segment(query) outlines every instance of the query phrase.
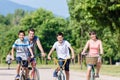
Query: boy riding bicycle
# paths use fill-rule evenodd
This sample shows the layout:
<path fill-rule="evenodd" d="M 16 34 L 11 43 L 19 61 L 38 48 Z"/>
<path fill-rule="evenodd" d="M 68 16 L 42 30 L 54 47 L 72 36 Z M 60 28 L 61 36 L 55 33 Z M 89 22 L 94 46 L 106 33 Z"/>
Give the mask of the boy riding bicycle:
<path fill-rule="evenodd" d="M 15 41 L 12 47 L 12 53 L 11 51 L 12 55 L 12 60 L 14 60 L 14 49 L 16 49 L 16 59 L 17 63 L 17 67 L 16 71 L 17 69 L 17 74 L 15 78 L 16 80 L 20 78 L 20 74 L 19 76 L 20 71 L 21 61 L 23 62 L 23 66 L 26 72 L 25 76 L 26 74 L 26 80 L 30 80 L 28 78 L 28 59 L 27 61 L 28 57 L 28 53 L 30 50 L 31 56 L 32 59 L 34 56 L 31 48 L 28 41 L 24 39 L 25 33 L 23 30 L 20 30 L 18 34 L 19 38 Z"/>
<path fill-rule="evenodd" d="M 71 51 L 72 55 L 72 59 L 74 59 L 74 51 L 69 42 L 65 40 L 63 40 L 63 35 L 60 31 L 57 35 L 57 40 L 59 40 L 55 42 L 53 46 L 48 55 L 48 59 L 51 59 L 51 57 L 50 57 L 52 53 L 54 50 L 55 48 L 57 52 L 57 56 L 59 60 L 61 60 L 68 59 L 65 65 L 65 68 L 66 80 L 69 80 L 69 69 L 70 59 L 67 58 L 70 58 L 69 48 Z M 54 72 L 53 77 L 57 77 L 57 71 L 58 73 L 57 68 Z M 60 62 L 59 65 L 64 64 Z"/>

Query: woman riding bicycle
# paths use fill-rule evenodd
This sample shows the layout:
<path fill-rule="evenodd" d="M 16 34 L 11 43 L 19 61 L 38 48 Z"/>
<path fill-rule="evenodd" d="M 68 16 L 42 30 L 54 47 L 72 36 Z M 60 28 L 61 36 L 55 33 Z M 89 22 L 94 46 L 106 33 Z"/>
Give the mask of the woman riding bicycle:
<path fill-rule="evenodd" d="M 99 77 L 99 72 L 101 67 L 102 61 L 101 63 L 101 58 L 100 54 L 104 54 L 103 53 L 102 43 L 101 40 L 98 39 L 96 35 L 96 32 L 95 31 L 91 31 L 89 34 L 90 36 L 90 40 L 88 40 L 81 54 L 84 54 L 85 53 L 87 49 L 89 49 L 88 54 L 89 56 L 94 57 L 98 57 L 98 62 L 97 60 L 96 68 L 97 68 L 95 77 Z M 87 69 L 87 80 L 90 80 L 90 76 L 91 66 L 88 66 Z"/>

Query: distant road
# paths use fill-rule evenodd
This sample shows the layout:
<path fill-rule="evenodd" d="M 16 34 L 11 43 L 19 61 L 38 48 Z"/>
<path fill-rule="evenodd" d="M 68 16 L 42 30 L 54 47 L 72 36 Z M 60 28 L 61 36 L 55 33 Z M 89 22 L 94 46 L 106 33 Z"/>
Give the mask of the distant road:
<path fill-rule="evenodd" d="M 9 70 L 5 68 L 0 68 L 0 80 L 14 80 L 14 79 L 16 75 L 15 72 L 16 74 L 16 70 L 13 68 Z M 53 80 L 52 73 L 54 70 L 49 68 L 50 69 L 45 68 L 47 69 L 44 68 L 43 69 L 39 69 L 40 75 L 40 80 Z M 81 72 L 77 72 L 72 70 L 70 72 L 71 78 L 70 76 L 70 80 L 86 80 L 85 75 L 86 77 L 85 73 Z M 120 78 L 108 76 L 102 75 L 101 74 L 100 78 L 96 79 L 97 80 L 120 80 Z"/>

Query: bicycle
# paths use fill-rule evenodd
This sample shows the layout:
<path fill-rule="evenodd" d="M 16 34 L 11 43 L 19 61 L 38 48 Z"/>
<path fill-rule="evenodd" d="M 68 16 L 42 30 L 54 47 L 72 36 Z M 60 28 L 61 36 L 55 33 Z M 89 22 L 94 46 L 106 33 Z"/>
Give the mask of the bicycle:
<path fill-rule="evenodd" d="M 25 61 L 27 60 L 22 60 L 21 62 L 20 60 L 21 67 L 20 71 L 21 69 L 20 74 L 20 78 L 18 79 L 14 79 L 17 80 L 25 80 L 26 78 L 25 74 L 26 74 L 25 70 L 23 66 L 28 63 Z"/>
<path fill-rule="evenodd" d="M 55 59 L 57 58 L 53 58 L 54 62 L 58 65 L 57 69 L 58 73 L 58 77 L 56 78 L 59 80 L 65 80 L 65 74 L 63 73 L 64 67 L 68 59 L 60 60 Z M 58 64 L 61 62 L 63 62 L 63 65 Z"/>
<path fill-rule="evenodd" d="M 98 58 L 99 57 L 96 57 L 86 56 L 86 62 L 87 66 L 90 66 L 91 68 L 90 76 L 90 80 L 95 80 L 95 70 L 94 66 L 97 64 Z"/>
<path fill-rule="evenodd" d="M 30 69 L 29 74 L 30 80 L 40 80 L 39 71 L 35 66 L 32 71 L 32 67 L 28 67 L 29 71 Z"/>

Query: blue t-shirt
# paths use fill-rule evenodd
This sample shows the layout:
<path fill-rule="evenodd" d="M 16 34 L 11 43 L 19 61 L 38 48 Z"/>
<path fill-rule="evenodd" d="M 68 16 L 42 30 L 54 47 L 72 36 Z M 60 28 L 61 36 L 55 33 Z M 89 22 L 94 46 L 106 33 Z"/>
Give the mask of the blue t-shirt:
<path fill-rule="evenodd" d="M 28 47 L 29 49 L 31 47 L 28 40 L 24 39 L 22 42 L 20 39 L 17 39 L 14 43 L 12 47 L 16 49 L 16 57 L 20 57 L 24 60 L 27 60 L 28 55 L 29 51 Z"/>

